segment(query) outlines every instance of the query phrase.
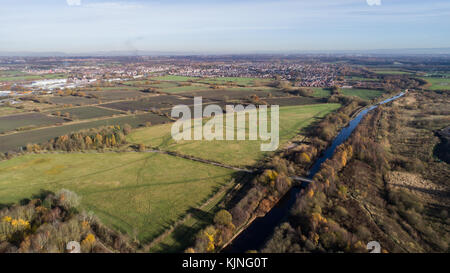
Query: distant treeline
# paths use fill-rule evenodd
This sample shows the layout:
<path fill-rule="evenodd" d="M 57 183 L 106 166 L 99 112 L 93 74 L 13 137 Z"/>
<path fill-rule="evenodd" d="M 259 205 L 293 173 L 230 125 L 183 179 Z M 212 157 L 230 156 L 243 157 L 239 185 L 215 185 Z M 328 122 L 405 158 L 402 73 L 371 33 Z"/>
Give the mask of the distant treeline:
<path fill-rule="evenodd" d="M 57 137 L 43 144 L 27 144 L 25 148 L 26 152 L 37 152 L 43 150 L 51 151 L 55 150 L 59 150 L 71 152 L 76 151 L 80 151 L 92 149 L 101 149 L 118 147 L 126 142 L 125 136 L 131 132 L 131 125 L 125 124 L 122 128 L 118 125 L 100 127 L 97 129 L 91 129 Z"/>

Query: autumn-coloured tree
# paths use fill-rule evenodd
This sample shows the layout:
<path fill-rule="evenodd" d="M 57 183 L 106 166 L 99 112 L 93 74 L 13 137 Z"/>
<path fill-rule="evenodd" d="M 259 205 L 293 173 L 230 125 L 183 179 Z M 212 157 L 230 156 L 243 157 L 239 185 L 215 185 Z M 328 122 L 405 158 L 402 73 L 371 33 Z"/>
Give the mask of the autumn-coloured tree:
<path fill-rule="evenodd" d="M 85 139 L 85 143 L 88 148 L 89 148 L 91 147 L 93 143 L 92 139 L 88 136 L 86 136 Z"/>
<path fill-rule="evenodd" d="M 269 211 L 271 207 L 271 202 L 266 198 L 267 199 L 263 199 L 260 204 L 258 208 L 259 213 L 261 213 L 263 215 Z"/>
<path fill-rule="evenodd" d="M 146 148 L 147 147 L 143 144 L 139 144 L 138 147 L 139 152 L 144 152 Z"/>
<path fill-rule="evenodd" d="M 103 137 L 99 134 L 97 133 L 95 137 L 95 140 L 94 141 L 96 146 L 99 146 L 103 144 Z"/>
<path fill-rule="evenodd" d="M 298 157 L 298 162 L 302 164 L 307 164 L 311 162 L 311 158 L 310 157 L 306 152 L 302 152 Z"/>
<path fill-rule="evenodd" d="M 205 235 L 208 241 L 207 245 L 206 252 L 214 252 L 215 248 L 215 240 L 216 232 L 217 232 L 214 227 L 210 226 L 211 227 L 206 228 L 204 232 Z"/>
<path fill-rule="evenodd" d="M 32 152 L 33 150 L 33 145 L 30 143 L 29 142 L 26 146 L 26 151 L 28 152 Z"/>
<path fill-rule="evenodd" d="M 91 233 L 89 233 L 81 243 L 81 248 L 87 252 L 91 252 L 94 245 L 96 241 L 96 240 L 95 236 Z"/>
<path fill-rule="evenodd" d="M 111 146 L 116 146 L 117 144 L 116 139 L 114 133 L 111 137 L 111 138 L 110 142 Z"/>
<path fill-rule="evenodd" d="M 130 133 L 131 133 L 131 131 L 132 127 L 128 124 L 125 124 L 123 127 L 123 132 L 126 136 L 127 135 Z"/>

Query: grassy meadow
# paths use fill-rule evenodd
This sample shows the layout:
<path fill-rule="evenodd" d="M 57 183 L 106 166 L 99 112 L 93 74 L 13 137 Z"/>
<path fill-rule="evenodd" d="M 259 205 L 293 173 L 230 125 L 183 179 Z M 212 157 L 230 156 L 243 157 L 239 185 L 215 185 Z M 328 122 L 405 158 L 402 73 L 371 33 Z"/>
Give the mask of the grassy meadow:
<path fill-rule="evenodd" d="M 192 91 L 204 90 L 208 90 L 209 86 L 203 85 L 190 85 L 186 86 L 179 86 L 164 88 L 160 89 L 160 91 L 168 93 L 180 93 Z"/>
<path fill-rule="evenodd" d="M 413 73 L 405 71 L 393 69 L 373 69 L 373 72 L 377 74 L 383 74 L 400 75 L 406 75 L 411 74 Z"/>
<path fill-rule="evenodd" d="M 420 79 L 427 81 L 431 86 L 425 88 L 432 90 L 450 90 L 450 78 L 445 78 L 429 77 L 425 77 Z"/>
<path fill-rule="evenodd" d="M 380 96 L 385 92 L 379 90 L 363 89 L 359 89 L 355 88 L 347 89 L 344 88 L 340 90 L 342 94 L 348 96 L 355 96 L 365 100 L 371 100 Z"/>
<path fill-rule="evenodd" d="M 160 149 L 173 151 L 235 166 L 246 166 L 253 165 L 265 155 L 260 149 L 261 140 L 251 141 L 247 140 L 241 141 L 236 140 L 230 141 L 221 141 L 217 140 L 209 141 L 183 141 L 175 142 L 171 136 L 171 124 L 165 124 L 146 128 L 141 128 L 136 130 L 131 134 L 127 138 L 129 142 L 149 145 L 153 147 L 159 147 Z M 319 118 L 323 117 L 327 114 L 338 109 L 340 104 L 317 104 L 313 105 L 294 106 L 280 107 L 280 145 L 286 142 L 300 132 L 302 128 L 306 127 Z"/>
<path fill-rule="evenodd" d="M 250 86 L 254 85 L 259 82 L 260 83 L 267 83 L 271 81 L 271 79 L 254 78 L 240 77 L 219 77 L 215 78 L 205 78 L 198 81 L 210 84 L 224 84 L 231 83 L 239 85 Z"/>
<path fill-rule="evenodd" d="M 19 74 L 0 75 L 0 82 L 5 82 L 26 81 L 41 80 L 50 79 L 62 79 L 66 77 L 66 75 L 62 74 L 54 74 L 34 75 L 30 74 L 18 73 Z"/>
<path fill-rule="evenodd" d="M 223 84 L 232 83 L 240 85 L 251 86 L 257 82 L 266 83 L 271 81 L 271 79 L 250 78 L 246 77 L 220 77 L 210 78 L 192 77 L 172 75 L 166 75 L 164 76 L 152 77 L 151 80 L 163 81 L 176 82 L 183 82 L 190 81 L 209 84 Z"/>
<path fill-rule="evenodd" d="M 343 95 L 348 96 L 355 96 L 365 100 L 371 100 L 382 95 L 384 91 L 368 89 L 346 88 L 341 88 L 340 91 Z M 313 96 L 315 97 L 322 98 L 326 98 L 330 96 L 331 96 L 331 92 L 329 89 L 325 88 L 312 88 L 314 91 Z"/>
<path fill-rule="evenodd" d="M 162 154 L 152 153 L 131 153 L 93 153 L 53 154 L 33 154 L 17 157 L 7 161 L 0 162 L 0 204 L 16 203 L 25 198 L 30 198 L 41 190 L 56 191 L 63 188 L 76 192 L 81 198 L 82 209 L 94 212 L 107 225 L 130 234 L 134 234 L 142 241 L 151 240 L 162 232 L 175 221 L 184 215 L 190 209 L 200 205 L 222 186 L 230 182 L 233 171 L 219 167 Z"/>
<path fill-rule="evenodd" d="M 180 82 L 193 81 L 200 79 L 201 78 L 195 77 L 180 76 L 174 75 L 167 75 L 163 76 L 159 76 L 150 78 L 153 80 L 162 81 L 176 81 Z"/>
<path fill-rule="evenodd" d="M 330 90 L 326 88 L 315 87 L 311 87 L 311 88 L 314 92 L 313 95 L 314 97 L 323 98 L 329 97 L 331 94 L 331 90 Z"/>

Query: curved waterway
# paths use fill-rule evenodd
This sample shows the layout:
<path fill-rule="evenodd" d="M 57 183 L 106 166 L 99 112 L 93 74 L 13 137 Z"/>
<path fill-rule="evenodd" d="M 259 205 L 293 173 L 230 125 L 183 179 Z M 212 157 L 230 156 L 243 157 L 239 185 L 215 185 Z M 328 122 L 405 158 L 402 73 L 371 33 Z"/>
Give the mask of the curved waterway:
<path fill-rule="evenodd" d="M 283 197 L 264 217 L 260 217 L 256 219 L 243 231 L 234 239 L 232 243 L 225 248 L 222 252 L 229 253 L 242 253 L 251 250 L 257 250 L 261 249 L 269 238 L 273 233 L 276 227 L 286 220 L 289 213 L 296 200 L 296 198 L 302 187 L 293 187 Z M 309 171 L 308 178 L 312 179 L 319 170 L 323 162 L 332 157 L 337 147 L 348 139 L 348 138 L 367 113 L 381 105 L 392 101 L 399 98 L 405 94 L 403 91 L 402 93 L 387 99 L 379 103 L 366 108 L 359 113 L 356 117 L 349 122 L 348 126 L 342 129 L 322 155 L 317 159 Z"/>

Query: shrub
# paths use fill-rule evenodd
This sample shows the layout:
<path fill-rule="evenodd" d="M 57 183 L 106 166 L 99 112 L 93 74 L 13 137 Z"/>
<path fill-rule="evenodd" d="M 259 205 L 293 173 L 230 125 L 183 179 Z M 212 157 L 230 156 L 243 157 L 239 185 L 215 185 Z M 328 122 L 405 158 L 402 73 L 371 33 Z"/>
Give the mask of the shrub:
<path fill-rule="evenodd" d="M 248 218 L 249 217 L 249 213 L 245 210 L 238 204 L 231 210 L 233 222 L 234 225 L 238 227 L 239 226 L 243 224 Z"/>
<path fill-rule="evenodd" d="M 125 135 L 129 135 L 127 134 L 131 133 L 132 128 L 129 124 L 125 124 L 123 127 L 123 132 Z"/>
<path fill-rule="evenodd" d="M 139 152 L 141 152 L 145 151 L 146 147 L 144 144 L 139 144 L 138 147 Z"/>
<path fill-rule="evenodd" d="M 344 217 L 346 217 L 348 214 L 348 212 L 344 207 L 338 206 L 335 209 L 336 215 L 341 218 Z"/>
<path fill-rule="evenodd" d="M 227 226 L 231 224 L 232 222 L 232 216 L 228 211 L 224 210 L 219 210 L 221 211 L 217 212 L 214 218 L 214 223 L 217 224 Z"/>
<path fill-rule="evenodd" d="M 96 241 L 95 236 L 91 233 L 89 233 L 81 243 L 81 247 L 84 251 L 85 252 L 90 252 L 92 249 Z"/>
<path fill-rule="evenodd" d="M 359 225 L 361 226 L 358 226 L 357 231 L 357 235 L 360 239 L 364 240 L 368 239 L 371 234 L 370 230 L 364 226 L 363 225 Z"/>
<path fill-rule="evenodd" d="M 302 152 L 298 157 L 298 162 L 302 164 L 307 164 L 311 162 L 311 158 L 310 157 L 306 152 Z"/>
<path fill-rule="evenodd" d="M 71 209 L 75 209 L 79 206 L 80 202 L 80 199 L 77 194 L 73 192 L 66 189 L 62 189 L 56 193 L 56 198 L 58 205 L 66 209 L 67 210 Z"/>

